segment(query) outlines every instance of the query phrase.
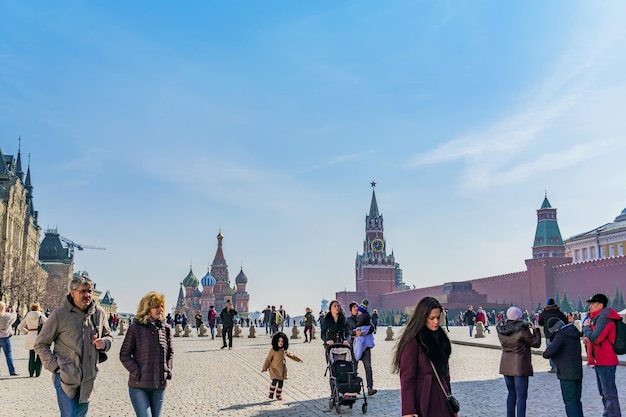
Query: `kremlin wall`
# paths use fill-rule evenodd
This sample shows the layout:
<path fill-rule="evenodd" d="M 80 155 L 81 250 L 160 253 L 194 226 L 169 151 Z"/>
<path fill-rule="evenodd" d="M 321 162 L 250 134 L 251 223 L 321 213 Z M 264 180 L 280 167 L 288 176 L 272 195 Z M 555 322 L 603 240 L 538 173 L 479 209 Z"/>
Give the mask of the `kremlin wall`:
<path fill-rule="evenodd" d="M 356 268 L 356 291 L 336 292 L 336 298 L 343 305 L 366 298 L 370 299 L 370 309 L 404 311 L 412 309 L 420 299 L 426 296 L 435 297 L 452 312 L 463 311 L 470 304 L 490 310 L 504 310 L 513 304 L 524 310 L 535 310 L 544 306 L 547 298 L 566 295 L 576 305 L 579 299 L 583 302 L 595 293 L 604 293 L 612 300 L 618 290 L 623 292 L 626 288 L 626 257 L 623 252 L 623 247 L 626 242 L 626 209 L 612 222 L 563 242 L 556 218 L 556 209 L 552 208 L 546 196 L 537 213 L 537 225 L 531 259 L 526 259 L 526 270 L 459 282 L 450 282 L 430 287 L 411 289 L 396 279 L 393 283 L 381 269 L 391 270 L 391 266 L 385 261 L 386 253 L 374 240 L 381 240 L 385 243 L 382 214 L 379 213 L 375 194 L 373 190 L 370 212 L 366 217 L 366 235 L 363 255 L 357 255 Z M 586 259 L 575 263 L 570 255 L 572 247 L 576 247 L 576 258 L 582 253 Z M 400 269 L 393 258 L 393 268 Z M 616 256 L 603 257 L 608 253 Z M 393 291 L 384 291 L 392 286 Z M 363 260 L 368 264 L 364 269 Z"/>

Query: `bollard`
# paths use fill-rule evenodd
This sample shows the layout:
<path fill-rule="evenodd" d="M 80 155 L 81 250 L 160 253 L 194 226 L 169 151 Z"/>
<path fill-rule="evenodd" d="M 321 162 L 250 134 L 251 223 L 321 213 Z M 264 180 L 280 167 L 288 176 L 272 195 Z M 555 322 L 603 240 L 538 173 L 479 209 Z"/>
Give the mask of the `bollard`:
<path fill-rule="evenodd" d="M 301 338 L 299 334 L 299 329 L 297 326 L 293 326 L 292 329 L 292 334 L 290 338 L 291 339 L 299 339 Z"/>
<path fill-rule="evenodd" d="M 315 325 L 311 327 L 310 338 L 311 340 L 316 339 L 316 329 Z"/>
<path fill-rule="evenodd" d="M 121 336 L 125 335 L 126 327 L 125 322 L 124 320 L 120 320 L 119 325 L 119 333 L 117 333 Z"/>
<path fill-rule="evenodd" d="M 253 324 L 250 328 L 248 338 L 256 338 L 256 328 Z"/>
<path fill-rule="evenodd" d="M 242 329 L 240 324 L 238 323 L 235 325 L 233 337 L 240 338 L 238 337 L 242 337 Z"/>
<path fill-rule="evenodd" d="M 393 328 L 390 326 L 389 325 L 386 332 L 386 336 L 385 341 L 393 341 L 394 339 L 394 335 Z"/>
<path fill-rule="evenodd" d="M 175 329 L 174 337 L 180 337 L 182 333 L 183 329 L 181 324 L 176 324 Z"/>
<path fill-rule="evenodd" d="M 199 329 L 199 332 L 198 337 L 208 337 L 208 329 L 206 325 L 202 324 Z"/>
<path fill-rule="evenodd" d="M 184 332 L 183 337 L 190 337 L 192 332 L 191 326 L 188 325 L 190 324 L 187 324 L 184 329 Z"/>
<path fill-rule="evenodd" d="M 221 339 L 223 330 L 223 326 L 222 324 L 218 324 L 217 329 L 216 337 Z"/>
<path fill-rule="evenodd" d="M 483 323 L 479 321 L 479 322 L 476 323 L 475 329 L 475 333 L 474 337 L 477 338 L 484 338 L 485 336 L 484 331 L 485 333 L 485 328 Z"/>

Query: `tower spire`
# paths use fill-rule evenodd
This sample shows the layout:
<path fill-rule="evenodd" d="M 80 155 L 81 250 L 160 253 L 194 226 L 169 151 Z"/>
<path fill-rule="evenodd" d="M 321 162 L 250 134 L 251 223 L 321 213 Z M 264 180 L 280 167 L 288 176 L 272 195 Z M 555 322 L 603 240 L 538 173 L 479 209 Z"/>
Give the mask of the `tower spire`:
<path fill-rule="evenodd" d="M 372 199 L 371 201 L 369 214 L 370 218 L 378 217 L 380 215 L 375 194 L 375 190 L 376 182 L 372 181 L 371 183 L 372 189 Z"/>
<path fill-rule="evenodd" d="M 16 163 L 16 174 L 22 183 L 24 182 L 24 173 L 22 169 L 21 156 L 21 135 L 18 139 L 18 151 Z"/>

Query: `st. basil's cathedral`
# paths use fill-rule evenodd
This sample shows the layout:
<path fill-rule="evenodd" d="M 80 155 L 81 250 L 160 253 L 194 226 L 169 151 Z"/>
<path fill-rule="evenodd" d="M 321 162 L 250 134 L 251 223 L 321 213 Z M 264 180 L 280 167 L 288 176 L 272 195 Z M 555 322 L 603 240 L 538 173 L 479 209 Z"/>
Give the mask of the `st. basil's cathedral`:
<path fill-rule="evenodd" d="M 217 235 L 218 245 L 214 259 L 207 272 L 200 280 L 194 274 L 191 265 L 189 272 L 181 283 L 176 308 L 180 313 L 185 313 L 189 319 L 193 318 L 199 309 L 206 318 L 210 306 L 214 306 L 218 314 L 225 306 L 229 299 L 241 317 L 248 317 L 249 311 L 249 294 L 245 291 L 248 280 L 242 268 L 235 279 L 235 286 L 231 287 L 228 268 L 222 248 L 222 241 L 224 237 L 221 232 Z"/>

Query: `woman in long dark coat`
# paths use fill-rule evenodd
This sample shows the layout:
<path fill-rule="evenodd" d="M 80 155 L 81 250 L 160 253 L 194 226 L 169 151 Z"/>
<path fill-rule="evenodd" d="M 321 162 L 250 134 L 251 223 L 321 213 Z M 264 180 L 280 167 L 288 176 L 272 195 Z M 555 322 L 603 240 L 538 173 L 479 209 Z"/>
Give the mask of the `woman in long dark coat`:
<path fill-rule="evenodd" d="M 438 381 L 433 369 L 433 364 L 447 393 L 451 393 L 449 366 L 449 357 L 451 353 L 451 344 L 446 334 L 440 326 L 439 321 L 442 309 L 441 304 L 435 299 L 431 297 L 425 297 L 418 303 L 401 336 L 396 346 L 393 361 L 393 369 L 400 374 L 402 411 L 402 416 L 437 417 L 457 417 L 450 410 L 446 402 L 446 397 Z"/>

